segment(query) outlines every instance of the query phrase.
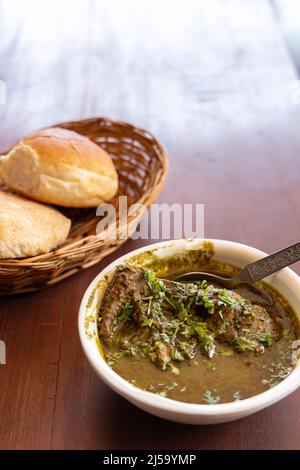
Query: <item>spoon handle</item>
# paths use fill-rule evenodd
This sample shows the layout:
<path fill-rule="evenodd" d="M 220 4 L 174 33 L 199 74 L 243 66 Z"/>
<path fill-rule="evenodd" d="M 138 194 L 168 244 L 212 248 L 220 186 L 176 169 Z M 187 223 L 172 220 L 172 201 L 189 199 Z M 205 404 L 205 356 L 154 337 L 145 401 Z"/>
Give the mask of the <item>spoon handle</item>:
<path fill-rule="evenodd" d="M 239 276 L 240 281 L 244 283 L 251 283 L 262 279 L 278 271 L 283 268 L 292 264 L 299 260 L 300 260 L 300 242 L 297 243 L 271 255 L 263 258 L 255 262 L 248 264 L 241 272 Z"/>

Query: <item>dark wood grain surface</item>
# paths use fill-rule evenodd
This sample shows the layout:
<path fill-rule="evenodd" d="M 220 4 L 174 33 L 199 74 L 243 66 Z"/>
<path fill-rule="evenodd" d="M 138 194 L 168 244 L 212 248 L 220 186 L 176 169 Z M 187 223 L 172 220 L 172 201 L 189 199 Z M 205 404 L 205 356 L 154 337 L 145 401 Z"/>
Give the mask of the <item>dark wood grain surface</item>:
<path fill-rule="evenodd" d="M 297 98 L 297 74 L 272 5 L 267 0 L 153 1 L 37 1 L 0 0 L 0 77 L 7 85 L 7 103 L 0 106 L 0 144 L 3 149 L 36 128 L 63 121 L 101 115 L 126 120 L 152 131 L 166 147 L 171 162 L 166 187 L 160 197 L 160 202 L 205 203 L 205 236 L 239 241 L 270 252 L 299 240 L 300 226 L 300 134 L 299 130 L 300 102 Z M 102 383 L 88 365 L 80 346 L 77 329 L 77 317 L 80 300 L 90 281 L 109 262 L 141 244 L 137 241 L 129 241 L 117 252 L 98 265 L 42 292 L 0 301 L 0 337 L 7 345 L 7 365 L 0 365 L 0 448 L 5 449 L 155 449 L 300 449 L 300 393 L 296 392 L 281 402 L 249 418 L 223 425 L 196 427 L 173 424 L 148 415 L 119 397 Z M 299 264 L 293 268 L 300 274 Z"/>

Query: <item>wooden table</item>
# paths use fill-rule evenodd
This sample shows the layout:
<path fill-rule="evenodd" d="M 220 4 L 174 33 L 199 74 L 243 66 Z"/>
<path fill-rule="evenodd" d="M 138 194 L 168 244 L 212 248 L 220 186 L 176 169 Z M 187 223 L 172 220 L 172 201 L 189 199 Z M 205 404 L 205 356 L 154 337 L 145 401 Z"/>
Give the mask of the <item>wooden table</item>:
<path fill-rule="evenodd" d="M 270 252 L 299 240 L 300 216 L 299 184 L 300 180 L 300 99 L 296 72 L 273 3 L 266 0 L 146 1 L 77 2 L 0 0 L 0 79 L 6 82 L 7 92 L 6 105 L 0 105 L 0 141 L 2 149 L 36 128 L 62 121 L 100 115 L 126 120 L 150 130 L 162 141 L 170 157 L 170 171 L 160 202 L 205 203 L 205 236 L 239 241 Z M 300 392 L 296 392 L 281 402 L 249 418 L 228 424 L 206 427 L 195 427 L 169 423 L 140 411 L 107 388 L 90 368 L 82 352 L 77 331 L 77 317 L 80 300 L 89 283 L 102 268 L 117 257 L 139 246 L 142 242 L 128 241 L 123 248 L 100 264 L 42 292 L 0 300 L 0 337 L 7 345 L 7 365 L 0 365 L 0 445 L 2 449 L 234 449 L 300 449 Z M 293 269 L 300 274 L 299 264 Z"/>

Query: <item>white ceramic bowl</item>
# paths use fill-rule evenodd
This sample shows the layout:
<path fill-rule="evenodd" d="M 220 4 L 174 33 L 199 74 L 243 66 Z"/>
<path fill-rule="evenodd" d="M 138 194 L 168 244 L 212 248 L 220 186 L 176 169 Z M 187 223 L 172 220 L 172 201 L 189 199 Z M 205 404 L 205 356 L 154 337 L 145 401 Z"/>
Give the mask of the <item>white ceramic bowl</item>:
<path fill-rule="evenodd" d="M 209 424 L 227 422 L 247 416 L 275 403 L 290 394 L 300 386 L 300 361 L 289 376 L 277 385 L 265 392 L 247 399 L 230 403 L 212 405 L 184 403 L 141 390 L 130 384 L 111 369 L 100 354 L 96 324 L 97 308 L 100 301 L 99 284 L 118 265 L 135 255 L 154 249 L 156 256 L 162 257 L 192 249 L 196 249 L 202 246 L 203 240 L 196 239 L 194 240 L 179 240 L 157 243 L 131 252 L 113 262 L 97 275 L 86 291 L 81 303 L 79 315 L 79 330 L 81 342 L 85 353 L 91 365 L 104 382 L 116 392 L 138 407 L 152 414 L 172 421 L 190 424 Z M 210 240 L 214 245 L 216 259 L 241 267 L 262 257 L 266 254 L 251 247 L 234 242 L 219 240 Z M 300 319 L 300 279 L 290 268 L 286 268 L 269 277 L 266 281 L 273 286 L 286 298 Z"/>

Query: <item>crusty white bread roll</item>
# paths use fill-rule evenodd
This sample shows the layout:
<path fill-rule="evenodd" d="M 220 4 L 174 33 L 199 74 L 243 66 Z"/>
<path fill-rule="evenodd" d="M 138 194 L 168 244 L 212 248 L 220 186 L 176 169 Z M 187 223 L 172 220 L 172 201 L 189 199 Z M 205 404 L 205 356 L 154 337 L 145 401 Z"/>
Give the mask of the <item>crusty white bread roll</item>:
<path fill-rule="evenodd" d="M 118 188 L 118 177 L 113 163 L 109 155 L 91 140 L 75 132 L 60 128 L 49 128 L 37 132 L 20 141 L 7 155 L 0 157 L 0 176 L 7 186 L 19 193 L 39 201 L 69 207 L 95 207 L 110 200 L 116 193 Z"/>
<path fill-rule="evenodd" d="M 64 241 L 67 237 L 71 226 L 71 221 L 57 210 L 48 206 L 31 201 L 19 196 L 0 191 L 0 258 L 20 258 L 29 257 L 45 253 Z"/>

